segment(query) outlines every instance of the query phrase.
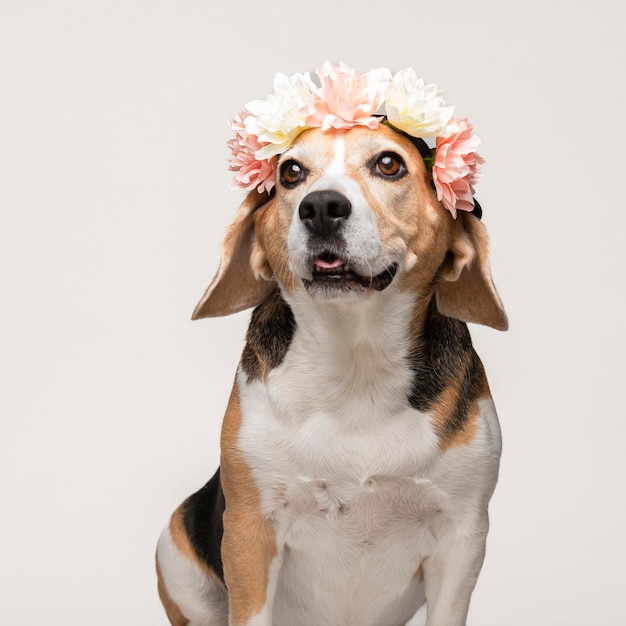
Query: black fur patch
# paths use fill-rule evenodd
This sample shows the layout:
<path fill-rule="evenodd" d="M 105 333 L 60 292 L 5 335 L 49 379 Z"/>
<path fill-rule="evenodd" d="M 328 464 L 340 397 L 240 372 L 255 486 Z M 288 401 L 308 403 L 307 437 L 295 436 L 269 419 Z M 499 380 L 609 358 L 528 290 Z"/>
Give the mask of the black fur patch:
<path fill-rule="evenodd" d="M 268 372 L 281 364 L 290 345 L 296 327 L 296 323 L 291 309 L 278 292 L 268 297 L 265 301 L 256 307 L 252 314 L 246 337 L 246 343 L 241 360 L 241 366 L 249 381 L 263 379 Z"/>
<path fill-rule="evenodd" d="M 469 418 L 469 409 L 478 397 L 486 382 L 484 368 L 472 345 L 470 333 L 465 323 L 442 315 L 438 311 L 434 302 L 431 302 L 422 332 L 410 351 L 410 366 L 414 373 L 413 383 L 409 399 L 411 406 L 424 412 L 432 408 L 449 385 L 460 379 L 461 383 L 456 404 L 447 421 L 439 427 L 439 436 L 444 440 L 452 437 L 464 429 Z"/>
<path fill-rule="evenodd" d="M 223 532 L 223 515 L 225 507 L 225 500 L 220 481 L 220 469 L 218 469 L 214 476 L 198 491 L 189 497 L 183 504 L 183 519 L 185 528 L 191 544 L 198 556 L 215 572 L 222 582 L 224 582 L 223 564 L 221 554 L 221 547 Z"/>

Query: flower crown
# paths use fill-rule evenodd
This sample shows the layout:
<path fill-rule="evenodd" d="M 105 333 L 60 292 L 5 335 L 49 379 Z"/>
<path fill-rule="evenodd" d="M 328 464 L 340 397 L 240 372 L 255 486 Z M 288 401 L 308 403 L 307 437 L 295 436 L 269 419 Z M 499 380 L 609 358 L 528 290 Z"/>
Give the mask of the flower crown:
<path fill-rule="evenodd" d="M 274 93 L 266 99 L 249 102 L 230 124 L 237 135 L 227 143 L 231 150 L 229 169 L 235 172 L 233 187 L 251 190 L 256 188 L 259 193 L 270 192 L 275 185 L 273 157 L 285 151 L 304 130 L 320 127 L 323 131 L 364 126 L 374 130 L 381 122 L 412 137 L 423 139 L 435 138 L 435 147 L 423 158 L 431 172 L 437 197 L 456 219 L 456 210 L 471 211 L 475 209 L 474 186 L 483 176 L 479 173 L 485 160 L 475 151 L 480 142 L 467 118 L 455 118 L 453 106 L 446 106 L 441 91 L 433 84 L 425 85 L 412 68 L 401 70 L 394 75 L 386 68 L 374 69 L 362 75 L 342 62 L 337 66 L 327 61 L 316 71 L 321 86 L 315 85 L 308 73 L 289 76 L 279 73 L 274 80 Z"/>

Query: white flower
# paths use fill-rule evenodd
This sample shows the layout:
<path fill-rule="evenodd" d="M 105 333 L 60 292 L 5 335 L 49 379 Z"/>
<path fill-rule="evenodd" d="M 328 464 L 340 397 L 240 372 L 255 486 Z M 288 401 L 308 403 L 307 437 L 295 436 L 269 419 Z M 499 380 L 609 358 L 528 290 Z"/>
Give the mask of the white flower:
<path fill-rule="evenodd" d="M 455 125 L 449 125 L 454 113 L 454 107 L 445 105 L 442 93 L 434 84 L 424 85 L 423 79 L 418 79 L 413 69 L 409 68 L 397 72 L 394 76 L 387 92 L 385 105 L 388 121 L 396 128 L 412 136 L 423 138 L 442 136 L 447 136 L 456 129 Z"/>
<path fill-rule="evenodd" d="M 280 73 L 274 78 L 274 93 L 265 100 L 256 100 L 248 103 L 245 107 L 250 114 L 244 121 L 247 132 L 256 136 L 261 144 L 266 144 L 254 154 L 257 159 L 268 159 L 286 150 L 300 133 L 307 128 L 306 123 L 306 117 L 313 111 L 314 91 L 315 87 L 312 82 L 308 73 L 304 74 L 297 73 L 290 77 Z"/>

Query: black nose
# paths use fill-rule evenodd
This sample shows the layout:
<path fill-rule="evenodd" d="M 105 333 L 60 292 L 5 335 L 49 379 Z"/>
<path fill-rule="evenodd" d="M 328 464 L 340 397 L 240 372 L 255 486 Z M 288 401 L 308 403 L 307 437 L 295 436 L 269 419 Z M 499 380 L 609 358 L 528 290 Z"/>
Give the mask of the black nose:
<path fill-rule="evenodd" d="M 345 196 L 338 192 L 331 190 L 324 190 L 310 193 L 302 199 L 299 209 L 299 216 L 304 225 L 311 233 L 322 236 L 327 236 L 338 231 L 342 224 L 351 214 L 351 203 Z"/>

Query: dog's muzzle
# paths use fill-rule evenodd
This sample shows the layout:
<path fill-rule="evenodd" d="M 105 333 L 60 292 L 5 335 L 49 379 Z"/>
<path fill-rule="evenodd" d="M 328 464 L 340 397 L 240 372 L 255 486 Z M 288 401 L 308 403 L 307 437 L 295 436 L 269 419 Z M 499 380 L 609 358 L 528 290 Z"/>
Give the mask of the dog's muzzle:
<path fill-rule="evenodd" d="M 356 292 L 369 290 L 382 291 L 391 283 L 397 271 L 397 264 L 393 264 L 377 275 L 362 275 L 352 265 L 345 250 L 347 246 L 341 232 L 352 212 L 352 205 L 344 195 L 334 190 L 323 190 L 309 193 L 300 203 L 298 212 L 299 218 L 309 233 L 311 254 L 311 279 L 303 279 L 304 286 L 310 291 L 333 292 Z"/>

